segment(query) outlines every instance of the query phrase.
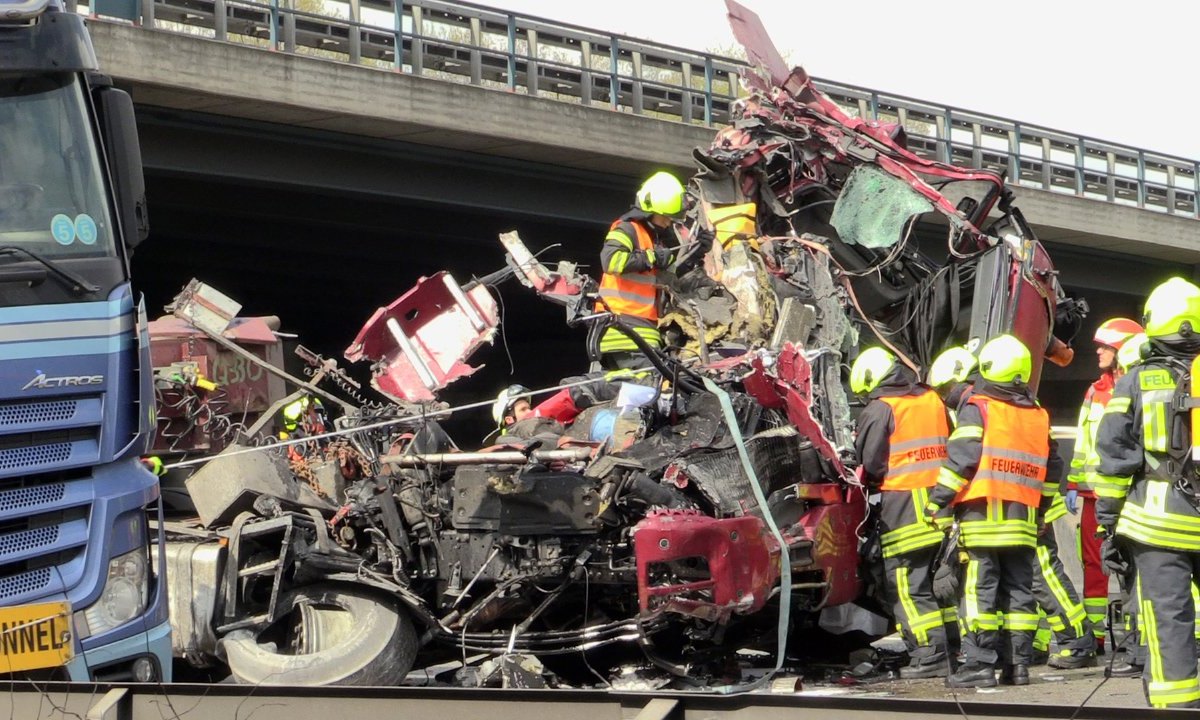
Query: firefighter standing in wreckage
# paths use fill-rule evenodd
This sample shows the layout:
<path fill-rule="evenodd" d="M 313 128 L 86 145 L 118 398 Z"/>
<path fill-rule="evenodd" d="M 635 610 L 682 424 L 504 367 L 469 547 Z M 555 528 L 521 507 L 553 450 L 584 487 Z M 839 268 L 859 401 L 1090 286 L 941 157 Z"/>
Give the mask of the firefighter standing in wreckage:
<path fill-rule="evenodd" d="M 933 566 L 942 541 L 942 532 L 922 521 L 922 513 L 945 456 L 949 424 L 945 404 L 933 390 L 920 384 L 914 371 L 899 362 L 894 354 L 878 346 L 863 351 L 852 366 L 850 381 L 852 391 L 870 398 L 859 417 L 855 444 L 866 486 L 881 493 L 879 528 L 887 597 L 909 653 L 911 663 L 900 670 L 902 679 L 944 677 L 950 672 L 948 638 L 942 609 L 932 593 Z"/>
<path fill-rule="evenodd" d="M 1027 347 L 1012 335 L 1001 335 L 984 344 L 978 357 L 980 378 L 970 399 L 958 410 L 958 423 L 947 444 L 947 456 L 924 513 L 931 526 L 937 513 L 953 503 L 960 531 L 960 543 L 968 555 L 959 613 L 964 632 L 964 665 L 946 680 L 950 687 L 992 687 L 998 683 L 994 672 L 999 665 L 1001 683 L 1023 685 L 1029 682 L 1028 667 L 1032 660 L 1032 641 L 1039 622 L 1033 589 L 1038 531 L 1059 485 L 1063 468 L 1050 435 L 1049 414 L 1038 405 L 1027 384 L 1032 374 L 1032 357 Z"/>
<path fill-rule="evenodd" d="M 1154 289 L 1146 300 L 1143 324 L 1150 344 L 1145 358 L 1116 383 L 1097 432 L 1096 512 L 1106 564 L 1117 565 L 1119 555 L 1127 555 L 1136 573 L 1136 589 L 1140 597 L 1139 631 L 1148 650 L 1142 685 L 1152 707 L 1200 708 L 1200 691 L 1193 634 L 1196 620 L 1191 588 L 1200 576 L 1200 475 L 1193 453 L 1197 428 L 1193 426 L 1192 364 L 1200 354 L 1200 287 L 1180 278 L 1173 278 Z"/>
<path fill-rule="evenodd" d="M 1059 548 L 1052 525 L 1057 519 L 1065 516 L 1068 511 L 1062 495 L 1056 493 L 1046 514 L 1044 527 L 1038 532 L 1032 590 L 1038 605 L 1039 625 L 1033 639 L 1034 658 L 1048 653 L 1051 635 L 1057 644 L 1058 652 L 1048 659 L 1050 667 L 1069 669 L 1095 665 L 1095 636 L 1088 624 L 1084 607 L 1059 557 Z M 970 398 L 979 379 L 977 359 L 966 347 L 952 347 L 932 361 L 928 383 L 946 398 L 954 426 L 958 411 Z"/>
<path fill-rule="evenodd" d="M 657 278 L 658 272 L 668 267 L 673 259 L 673 250 L 666 244 L 675 238 L 674 224 L 683 218 L 686 192 L 681 182 L 671 173 L 658 172 L 645 181 L 637 193 L 635 206 L 611 224 L 600 254 L 602 273 L 596 312 L 612 311 L 615 321 L 621 322 L 648 346 L 657 350 L 664 344 L 658 326 L 659 316 Z M 597 324 L 589 335 L 589 356 L 607 370 L 644 366 L 647 362 L 634 341 L 613 322 Z"/>

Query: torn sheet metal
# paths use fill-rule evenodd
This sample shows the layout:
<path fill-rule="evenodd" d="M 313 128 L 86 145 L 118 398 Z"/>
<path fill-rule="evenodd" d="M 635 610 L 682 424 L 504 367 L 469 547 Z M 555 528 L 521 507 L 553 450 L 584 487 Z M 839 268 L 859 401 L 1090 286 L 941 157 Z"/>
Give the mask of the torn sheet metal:
<path fill-rule="evenodd" d="M 492 341 L 499 321 L 496 301 L 483 284 L 465 291 L 447 272 L 440 272 L 428 278 L 421 278 L 414 287 L 388 306 L 377 310 L 362 328 L 344 355 L 348 361 L 372 360 L 372 386 L 398 403 L 434 401 L 434 393 L 454 381 L 473 373 L 476 369 L 464 361 L 482 345 Z"/>
<path fill-rule="evenodd" d="M 762 520 L 752 516 L 720 519 L 708 517 L 692 511 L 653 511 L 635 527 L 633 533 L 637 559 L 639 604 L 644 613 L 667 597 L 676 611 L 716 620 L 731 613 L 744 614 L 761 609 L 778 579 L 778 548 Z M 690 564 L 694 572 L 672 569 L 673 565 L 687 566 L 689 561 L 699 559 L 704 562 Z"/>

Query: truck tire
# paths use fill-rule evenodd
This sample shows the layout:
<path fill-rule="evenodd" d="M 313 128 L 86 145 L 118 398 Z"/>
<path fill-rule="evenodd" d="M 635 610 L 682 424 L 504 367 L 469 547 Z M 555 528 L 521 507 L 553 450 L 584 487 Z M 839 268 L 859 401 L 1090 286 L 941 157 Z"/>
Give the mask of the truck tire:
<path fill-rule="evenodd" d="M 229 633 L 221 642 L 231 672 L 237 682 L 247 684 L 318 686 L 328 685 L 387 686 L 400 684 L 411 668 L 417 651 L 417 636 L 407 611 L 397 603 L 385 596 L 347 585 L 325 584 L 298 589 L 282 594 L 278 601 L 282 609 L 290 609 L 276 625 L 261 632 L 239 630 Z"/>

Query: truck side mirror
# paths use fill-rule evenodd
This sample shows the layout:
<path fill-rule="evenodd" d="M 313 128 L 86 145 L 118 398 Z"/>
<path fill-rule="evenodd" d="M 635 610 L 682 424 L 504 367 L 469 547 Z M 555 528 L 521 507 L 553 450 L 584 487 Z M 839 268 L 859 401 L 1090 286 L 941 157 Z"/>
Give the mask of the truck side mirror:
<path fill-rule="evenodd" d="M 111 170 L 115 196 L 115 205 L 118 212 L 126 246 L 131 250 L 149 235 L 149 225 L 142 162 L 132 99 L 125 91 L 109 86 L 102 86 L 94 89 L 93 93 L 105 150 Z"/>

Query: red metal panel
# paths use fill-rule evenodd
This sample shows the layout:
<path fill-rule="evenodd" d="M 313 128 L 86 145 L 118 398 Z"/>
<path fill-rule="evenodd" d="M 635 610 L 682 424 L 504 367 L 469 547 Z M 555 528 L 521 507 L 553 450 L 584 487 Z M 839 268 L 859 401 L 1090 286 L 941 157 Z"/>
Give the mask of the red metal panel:
<path fill-rule="evenodd" d="M 638 571 L 639 605 L 644 612 L 664 602 L 652 603 L 652 598 L 670 599 L 672 608 L 707 617 L 754 612 L 762 608 L 779 577 L 779 549 L 762 520 L 753 516 L 717 519 L 691 511 L 661 511 L 651 513 L 636 526 L 633 534 Z M 651 565 L 684 560 L 688 558 L 704 558 L 708 564 L 709 578 L 667 585 L 652 585 Z"/>

